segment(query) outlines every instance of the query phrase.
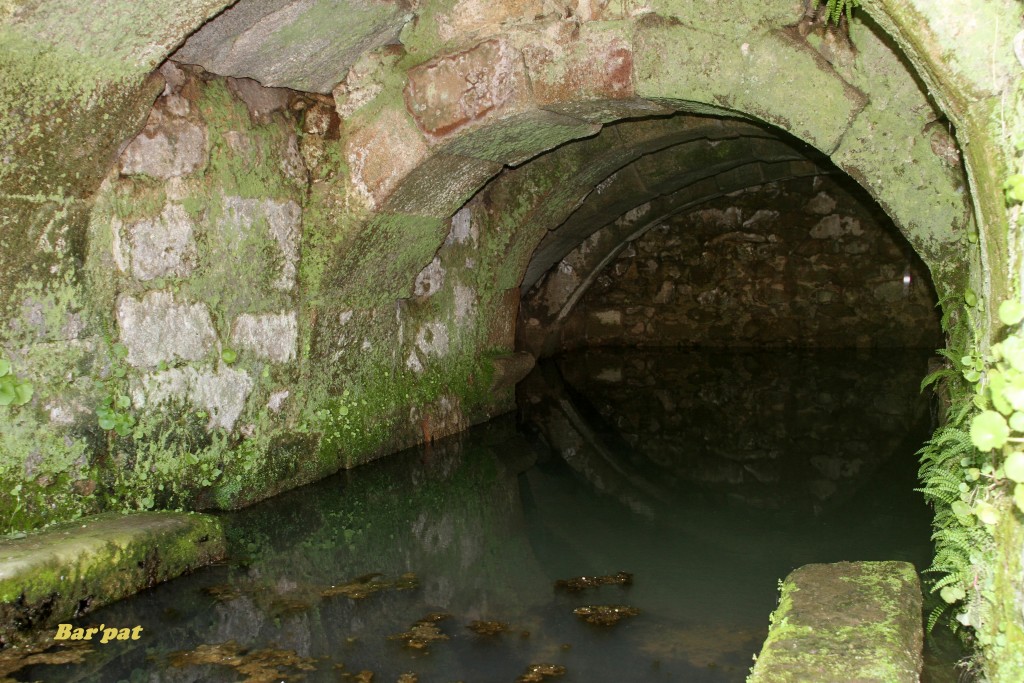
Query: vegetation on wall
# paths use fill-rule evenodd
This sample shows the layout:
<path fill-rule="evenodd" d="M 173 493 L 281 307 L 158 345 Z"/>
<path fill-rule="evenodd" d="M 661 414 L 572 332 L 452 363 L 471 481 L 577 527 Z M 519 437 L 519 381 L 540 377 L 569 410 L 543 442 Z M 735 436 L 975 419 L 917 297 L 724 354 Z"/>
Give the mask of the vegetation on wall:
<path fill-rule="evenodd" d="M 852 17 L 853 8 L 860 5 L 860 0 L 826 0 L 825 5 L 825 12 L 827 20 L 837 24 L 841 22 L 844 17 L 848 20 Z M 823 0 L 815 0 L 815 7 L 820 7 Z"/>

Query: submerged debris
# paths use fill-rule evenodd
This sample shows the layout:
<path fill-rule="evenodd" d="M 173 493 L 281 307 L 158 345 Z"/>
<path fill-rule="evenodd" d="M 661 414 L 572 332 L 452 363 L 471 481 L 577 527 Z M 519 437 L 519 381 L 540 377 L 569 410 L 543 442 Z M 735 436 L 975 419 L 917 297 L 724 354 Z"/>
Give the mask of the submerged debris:
<path fill-rule="evenodd" d="M 466 627 L 475 633 L 482 636 L 493 636 L 509 630 L 508 624 L 498 621 L 492 621 L 474 620 Z"/>
<path fill-rule="evenodd" d="M 9 646 L 0 651 L 0 680 L 6 681 L 11 680 L 8 676 L 26 667 L 40 665 L 81 664 L 85 659 L 86 655 L 92 652 L 92 648 L 88 647 L 83 643 L 71 643 L 54 646 L 53 641 L 47 633 L 46 639 L 39 642 L 28 642 L 13 646 Z"/>
<path fill-rule="evenodd" d="M 528 667 L 527 672 L 517 678 L 515 683 L 539 683 L 545 678 L 563 676 L 566 672 L 565 666 L 550 664 L 533 664 Z"/>
<path fill-rule="evenodd" d="M 219 584 L 203 588 L 202 591 L 214 598 L 217 602 L 226 603 L 238 599 L 242 594 L 241 590 L 235 586 L 230 584 Z"/>
<path fill-rule="evenodd" d="M 321 592 L 321 597 L 330 597 L 338 595 L 343 595 L 352 599 L 362 599 L 384 590 L 408 590 L 418 587 L 418 579 L 415 573 L 408 572 L 393 580 L 377 580 L 383 574 L 377 573 L 369 574 L 353 579 L 342 585 L 332 586 Z"/>
<path fill-rule="evenodd" d="M 408 672 L 400 675 L 398 679 L 397 678 L 397 683 L 418 683 L 418 676 L 414 673 Z"/>
<path fill-rule="evenodd" d="M 390 636 L 389 640 L 402 640 L 405 647 L 425 651 L 428 645 L 435 641 L 446 640 L 450 637 L 441 632 L 435 623 L 452 617 L 446 613 L 430 613 L 413 624 L 408 631 Z"/>
<path fill-rule="evenodd" d="M 574 613 L 588 623 L 603 626 L 609 626 L 614 625 L 624 618 L 639 615 L 639 609 L 622 605 L 592 605 L 575 608 Z"/>
<path fill-rule="evenodd" d="M 191 666 L 216 665 L 232 668 L 242 675 L 247 683 L 271 683 L 302 678 L 303 674 L 287 670 L 310 671 L 315 669 L 312 659 L 300 656 L 295 651 L 271 648 L 249 651 L 239 645 L 233 640 L 221 644 L 201 645 L 190 651 L 180 651 L 172 653 L 167 657 L 170 665 L 178 668 Z"/>
<path fill-rule="evenodd" d="M 594 588 L 604 585 L 615 585 L 628 586 L 633 584 L 633 574 L 628 572 L 620 571 L 613 575 L 593 576 L 582 576 L 564 580 L 557 580 L 554 585 L 556 589 L 561 589 L 570 592 L 578 592 L 590 588 Z"/>

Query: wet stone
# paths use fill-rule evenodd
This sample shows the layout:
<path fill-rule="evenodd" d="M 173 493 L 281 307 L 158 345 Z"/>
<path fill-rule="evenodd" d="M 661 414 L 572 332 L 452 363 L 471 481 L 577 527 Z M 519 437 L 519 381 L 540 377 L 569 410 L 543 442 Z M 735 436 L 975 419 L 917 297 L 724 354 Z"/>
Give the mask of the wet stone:
<path fill-rule="evenodd" d="M 560 589 L 570 592 L 578 592 L 590 588 L 595 588 L 604 585 L 611 585 L 630 586 L 633 582 L 633 575 L 628 572 L 620 571 L 613 575 L 593 576 L 582 576 L 564 580 L 557 580 L 554 585 L 556 589 Z"/>
<path fill-rule="evenodd" d="M 425 651 L 430 644 L 437 641 L 449 640 L 449 636 L 445 635 L 436 624 L 439 622 L 451 618 L 451 614 L 441 613 L 430 613 L 413 624 L 408 631 L 390 636 L 389 640 L 403 641 L 403 645 L 408 648 Z"/>
<path fill-rule="evenodd" d="M 494 636 L 509 630 L 508 624 L 498 621 L 491 621 L 475 620 L 467 626 L 468 629 L 481 636 Z"/>
<path fill-rule="evenodd" d="M 330 597 L 338 595 L 343 595 L 351 599 L 362 599 L 384 590 L 409 590 L 418 587 L 418 579 L 414 573 L 408 572 L 393 580 L 378 580 L 381 574 L 377 573 L 365 575 L 354 579 L 344 584 L 333 586 L 321 592 L 321 597 Z"/>
<path fill-rule="evenodd" d="M 528 667 L 527 672 L 517 678 L 515 683 L 538 683 L 547 678 L 559 677 L 565 675 L 566 669 L 564 666 L 551 664 L 533 664 Z"/>
<path fill-rule="evenodd" d="M 249 683 L 276 683 L 280 681 L 301 680 L 304 676 L 299 672 L 316 670 L 312 659 L 298 655 L 294 650 L 275 649 L 269 648 L 248 651 L 233 640 L 218 644 L 202 644 L 190 651 L 180 651 L 172 653 L 168 656 L 168 661 L 171 666 L 178 668 L 195 666 L 214 665 L 232 668 Z"/>
<path fill-rule="evenodd" d="M 637 608 L 621 605 L 592 605 L 575 608 L 573 613 L 588 623 L 601 626 L 611 626 L 615 625 L 624 618 L 636 616 L 640 613 Z"/>
<path fill-rule="evenodd" d="M 85 641 L 67 642 L 55 646 L 50 632 L 37 632 L 33 637 L 18 644 L 0 650 L 0 680 L 6 681 L 15 680 L 9 677 L 24 668 L 41 665 L 81 664 L 92 650 Z"/>

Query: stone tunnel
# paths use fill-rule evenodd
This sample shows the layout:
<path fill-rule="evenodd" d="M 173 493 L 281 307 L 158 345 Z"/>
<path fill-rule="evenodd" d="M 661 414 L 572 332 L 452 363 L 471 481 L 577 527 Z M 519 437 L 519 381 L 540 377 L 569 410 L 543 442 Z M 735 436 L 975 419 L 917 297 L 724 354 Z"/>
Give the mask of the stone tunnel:
<path fill-rule="evenodd" d="M 585 345 L 941 347 L 940 313 L 955 317 L 965 296 L 993 302 L 973 319 L 982 346 L 997 340 L 996 306 L 1020 290 L 1016 215 L 1005 206 L 1003 184 L 1016 155 L 1010 142 L 1020 65 L 1008 44 L 1020 13 L 1011 1 L 867 0 L 843 31 L 827 27 L 799 0 L 693 2 L 677 0 L 273 0 L 73 3 L 62 0 L 26 0 L 0 7 L 1 275 L 0 347 L 12 388 L 0 437 L 0 513 L 9 532 L 107 510 L 239 508 L 401 449 L 446 437 L 513 409 L 515 387 L 538 358 Z"/>

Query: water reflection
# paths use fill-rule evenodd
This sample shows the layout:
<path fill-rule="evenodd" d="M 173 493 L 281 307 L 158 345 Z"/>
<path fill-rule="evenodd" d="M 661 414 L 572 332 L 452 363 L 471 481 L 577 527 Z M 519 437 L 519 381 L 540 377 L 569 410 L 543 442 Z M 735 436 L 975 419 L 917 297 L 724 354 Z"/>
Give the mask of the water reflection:
<path fill-rule="evenodd" d="M 80 624 L 144 625 L 144 639 L 98 646 L 84 664 L 27 668 L 16 675 L 20 681 L 215 681 L 296 679 L 397 681 L 514 681 L 539 663 L 567 669 L 563 681 L 742 681 L 765 634 L 778 580 L 800 563 L 846 559 L 909 559 L 921 566 L 928 561 L 928 511 L 914 492 L 914 454 L 927 428 L 927 408 L 916 391 L 926 361 L 921 355 L 728 355 L 588 353 L 543 366 L 521 386 L 520 425 L 510 416 L 428 449 L 410 451 L 227 516 L 233 560 L 94 613 Z M 586 624 L 573 610 L 590 605 L 619 605 L 639 612 L 611 627 Z M 555 588 L 556 580 L 630 572 L 635 578 L 572 591 Z"/>

